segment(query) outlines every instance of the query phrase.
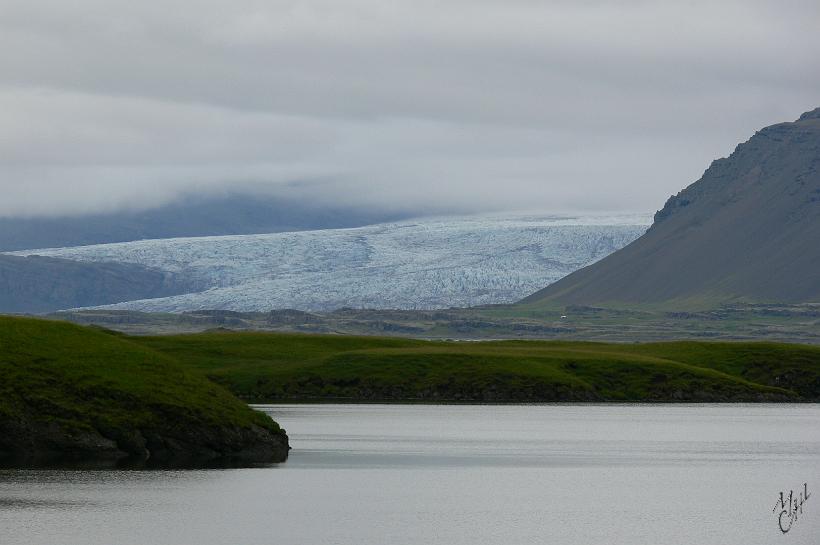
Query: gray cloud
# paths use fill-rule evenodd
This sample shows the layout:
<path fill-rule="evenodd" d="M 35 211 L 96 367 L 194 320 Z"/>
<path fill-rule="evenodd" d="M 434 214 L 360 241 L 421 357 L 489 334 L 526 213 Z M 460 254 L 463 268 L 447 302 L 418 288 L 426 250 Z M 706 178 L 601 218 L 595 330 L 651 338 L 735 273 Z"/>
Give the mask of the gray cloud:
<path fill-rule="evenodd" d="M 686 2 L 384 1 L 370 0 L 274 2 L 265 0 L 130 2 L 115 0 L 4 1 L 0 10 L 0 215 L 73 213 L 160 204 L 184 192 L 267 187 L 299 192 L 301 182 L 321 181 L 321 191 L 305 190 L 306 197 L 370 205 L 426 209 L 654 210 L 670 195 L 697 178 L 712 159 L 725 154 L 763 125 L 790 119 L 820 104 L 820 32 L 820 5 L 816 2 Z"/>

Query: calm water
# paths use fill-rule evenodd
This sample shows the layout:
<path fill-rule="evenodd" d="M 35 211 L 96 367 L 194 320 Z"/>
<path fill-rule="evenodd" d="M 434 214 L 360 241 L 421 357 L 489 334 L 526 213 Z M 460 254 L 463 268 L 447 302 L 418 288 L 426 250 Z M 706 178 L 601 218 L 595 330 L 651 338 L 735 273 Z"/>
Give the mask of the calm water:
<path fill-rule="evenodd" d="M 272 467 L 235 470 L 171 471 L 0 471 L 0 545 L 177 545 L 334 544 L 381 545 L 410 544 L 687 544 L 820 544 L 820 405 L 649 406 L 439 406 L 321 405 L 264 407 L 290 431 L 293 450 L 289 462 Z M 801 489 L 806 481 L 811 495 L 788 534 L 781 534 L 773 508 L 782 490 Z"/>

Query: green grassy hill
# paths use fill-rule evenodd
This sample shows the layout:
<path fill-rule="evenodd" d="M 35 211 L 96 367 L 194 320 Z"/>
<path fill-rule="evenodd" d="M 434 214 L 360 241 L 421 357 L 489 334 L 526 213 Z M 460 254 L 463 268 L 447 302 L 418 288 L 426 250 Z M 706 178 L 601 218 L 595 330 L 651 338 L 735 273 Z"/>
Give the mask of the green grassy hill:
<path fill-rule="evenodd" d="M 133 338 L 134 342 L 166 354 L 214 379 L 244 399 L 259 402 L 288 400 L 437 401 L 747 401 L 820 400 L 820 347 L 767 343 L 718 343 L 696 342 L 638 344 L 520 341 L 474 342 L 424 341 L 392 338 L 258 333 L 208 333 L 191 335 Z"/>
<path fill-rule="evenodd" d="M 287 454 L 287 437 L 275 422 L 236 399 L 226 390 L 170 358 L 121 336 L 66 323 L 0 316 L 0 457 L 45 462 L 61 459 L 112 461 L 129 456 L 156 462 L 180 462 L 229 457 L 254 461 L 283 459 Z"/>

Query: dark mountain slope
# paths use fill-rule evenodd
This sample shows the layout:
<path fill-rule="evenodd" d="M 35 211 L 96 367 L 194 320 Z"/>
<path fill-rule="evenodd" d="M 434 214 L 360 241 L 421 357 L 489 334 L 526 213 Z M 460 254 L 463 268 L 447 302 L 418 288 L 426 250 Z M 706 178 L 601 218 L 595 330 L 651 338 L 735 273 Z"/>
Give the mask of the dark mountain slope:
<path fill-rule="evenodd" d="M 0 312 L 37 313 L 83 306 L 92 306 L 143 298 L 160 297 L 195 291 L 197 287 L 168 273 L 147 268 L 139 265 L 115 263 L 90 263 L 36 256 L 26 257 L 0 255 Z"/>
<path fill-rule="evenodd" d="M 73 217 L 43 218 L 0 218 L 0 251 L 9 251 L 163 238 L 267 233 L 316 229 L 354 227 L 404 218 L 410 214 L 356 209 L 348 207 L 329 207 L 280 196 L 234 194 L 229 196 L 191 197 L 151 210 L 86 215 Z"/>
<path fill-rule="evenodd" d="M 763 129 L 737 148 L 730 157 L 714 161 L 699 180 L 668 200 L 645 235 L 604 259 L 572 274 L 525 299 L 522 303 L 532 306 L 583 305 L 657 305 L 673 307 L 707 307 L 731 301 L 799 303 L 820 301 L 820 112 L 819 108 L 804 114 L 795 122 L 778 124 Z"/>

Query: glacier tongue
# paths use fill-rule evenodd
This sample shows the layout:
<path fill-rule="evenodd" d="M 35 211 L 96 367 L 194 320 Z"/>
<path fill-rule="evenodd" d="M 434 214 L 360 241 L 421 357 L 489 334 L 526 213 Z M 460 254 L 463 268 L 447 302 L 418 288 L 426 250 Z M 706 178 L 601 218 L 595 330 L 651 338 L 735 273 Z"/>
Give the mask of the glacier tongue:
<path fill-rule="evenodd" d="M 265 311 L 273 309 L 330 310 L 342 307 L 367 308 L 429 309 L 513 302 L 620 248 L 644 233 L 651 219 L 648 215 L 567 217 L 530 216 L 427 219 L 357 228 L 268 234 L 167 239 L 19 252 L 15 252 L 20 255 L 41 255 L 87 261 L 109 261 L 135 263 L 179 274 L 212 287 L 205 291 L 163 298 L 125 302 L 103 308 L 175 312 L 206 309 Z"/>

